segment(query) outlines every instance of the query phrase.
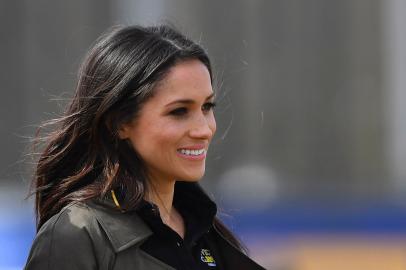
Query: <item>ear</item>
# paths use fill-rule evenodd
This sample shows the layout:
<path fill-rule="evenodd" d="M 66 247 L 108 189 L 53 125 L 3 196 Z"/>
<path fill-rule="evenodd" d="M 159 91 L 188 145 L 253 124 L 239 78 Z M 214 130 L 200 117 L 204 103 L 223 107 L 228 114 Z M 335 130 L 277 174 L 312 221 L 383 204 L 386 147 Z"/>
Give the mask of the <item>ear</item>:
<path fill-rule="evenodd" d="M 118 131 L 118 136 L 121 140 L 128 139 L 130 134 L 130 126 L 127 124 L 123 124 L 119 126 Z"/>

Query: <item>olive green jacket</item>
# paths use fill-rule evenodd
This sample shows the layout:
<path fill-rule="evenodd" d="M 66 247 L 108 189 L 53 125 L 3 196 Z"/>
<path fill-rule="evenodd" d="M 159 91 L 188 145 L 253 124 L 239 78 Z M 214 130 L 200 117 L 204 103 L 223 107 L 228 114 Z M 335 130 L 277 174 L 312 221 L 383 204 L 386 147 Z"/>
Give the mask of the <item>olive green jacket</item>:
<path fill-rule="evenodd" d="M 32 246 L 25 268 L 27 270 L 46 270 L 55 269 L 59 270 L 72 269 L 84 270 L 96 269 L 105 270 L 109 269 L 123 270 L 130 269 L 135 270 L 140 269 L 156 270 L 175 269 L 142 251 L 139 246 L 153 233 L 135 211 L 123 213 L 104 204 L 95 202 L 79 203 L 75 202 L 68 205 L 44 224 L 39 231 Z M 235 248 L 216 231 L 215 235 L 216 241 L 225 268 L 234 270 L 243 269 L 249 270 L 264 269 Z"/>

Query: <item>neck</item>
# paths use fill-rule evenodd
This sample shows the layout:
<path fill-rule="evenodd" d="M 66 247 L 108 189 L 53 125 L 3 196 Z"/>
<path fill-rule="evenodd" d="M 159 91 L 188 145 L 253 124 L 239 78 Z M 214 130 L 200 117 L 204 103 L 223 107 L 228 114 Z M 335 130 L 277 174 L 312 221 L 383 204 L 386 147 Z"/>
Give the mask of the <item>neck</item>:
<path fill-rule="evenodd" d="M 150 177 L 146 195 L 145 199 L 157 205 L 159 209 L 160 216 L 163 223 L 170 227 L 173 230 L 181 237 L 184 238 L 185 230 L 183 218 L 173 206 L 173 201 L 175 185 L 175 180 L 168 179 L 156 177 Z"/>
<path fill-rule="evenodd" d="M 155 179 L 153 181 L 151 178 L 146 196 L 146 200 L 151 202 L 158 206 L 161 218 L 164 223 L 170 223 L 171 219 L 174 214 L 173 202 L 175 183 L 175 181 L 159 181 Z"/>

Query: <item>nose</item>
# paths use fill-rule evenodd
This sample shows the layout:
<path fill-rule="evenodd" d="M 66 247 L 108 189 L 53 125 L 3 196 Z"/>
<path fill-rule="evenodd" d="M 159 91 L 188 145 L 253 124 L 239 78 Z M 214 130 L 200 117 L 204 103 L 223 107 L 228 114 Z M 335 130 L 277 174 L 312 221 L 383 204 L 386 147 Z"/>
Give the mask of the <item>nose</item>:
<path fill-rule="evenodd" d="M 193 120 L 192 126 L 190 129 L 189 133 L 190 137 L 200 139 L 205 139 L 210 140 L 214 134 L 216 129 L 216 125 L 214 117 L 209 117 L 205 115 L 200 115 L 198 118 Z"/>

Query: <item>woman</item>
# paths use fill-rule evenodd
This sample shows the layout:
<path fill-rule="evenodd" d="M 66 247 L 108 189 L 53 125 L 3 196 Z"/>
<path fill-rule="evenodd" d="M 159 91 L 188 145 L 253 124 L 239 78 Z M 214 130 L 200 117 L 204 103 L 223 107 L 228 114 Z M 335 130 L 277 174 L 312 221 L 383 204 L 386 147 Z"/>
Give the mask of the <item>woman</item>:
<path fill-rule="evenodd" d="M 116 29 L 101 37 L 89 52 L 80 70 L 76 92 L 64 116 L 56 121 L 57 129 L 47 137 L 45 149 L 39 159 L 33 184 L 36 196 L 37 232 L 25 269 L 257 269 L 264 269 L 243 254 L 241 245 L 229 230 L 215 217 L 216 206 L 196 183 L 204 174 L 206 153 L 216 129 L 214 114 L 214 94 L 212 88 L 212 74 L 209 58 L 202 48 L 168 26 L 153 27 L 129 27 Z"/>

